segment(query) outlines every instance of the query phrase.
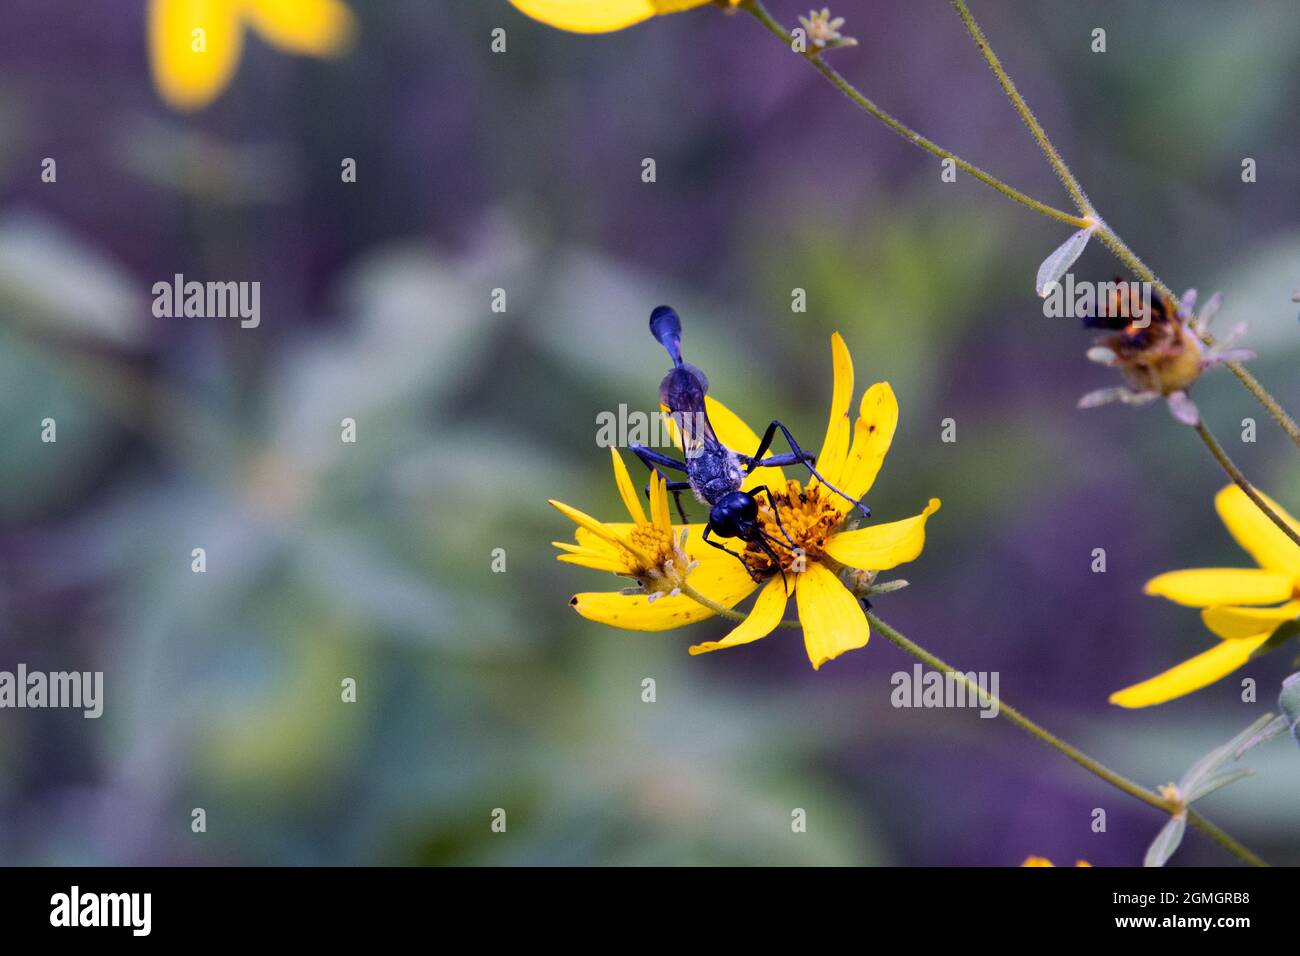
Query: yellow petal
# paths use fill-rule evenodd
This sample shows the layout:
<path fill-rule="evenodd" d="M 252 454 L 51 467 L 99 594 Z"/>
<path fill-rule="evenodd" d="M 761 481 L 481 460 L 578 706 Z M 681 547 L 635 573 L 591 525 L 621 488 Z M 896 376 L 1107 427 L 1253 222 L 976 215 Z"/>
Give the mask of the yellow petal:
<path fill-rule="evenodd" d="M 228 83 L 239 61 L 243 40 L 236 0 L 150 0 L 148 11 L 148 40 L 152 73 L 158 92 L 169 105 L 177 109 L 192 110 L 206 106 L 219 95 Z"/>
<path fill-rule="evenodd" d="M 355 23 L 350 9 L 340 0 L 247 0 L 247 14 L 251 23 L 267 42 L 288 52 L 318 56 L 330 56 L 340 54 L 350 44 L 355 30 Z"/>
<path fill-rule="evenodd" d="M 1208 608 L 1202 612 L 1202 619 L 1208 629 L 1225 640 L 1242 640 L 1272 634 L 1279 624 L 1300 617 L 1300 601 L 1292 601 L 1274 608 L 1250 608 L 1222 607 Z"/>
<path fill-rule="evenodd" d="M 1019 866 L 1023 867 L 1054 867 L 1054 864 L 1047 858 L 1031 855 L 1026 858 L 1024 862 Z"/>
<path fill-rule="evenodd" d="M 579 614 L 592 621 L 621 629 L 644 631 L 662 631 L 701 621 L 713 616 L 713 611 L 686 596 L 661 597 L 652 602 L 647 600 L 648 595 L 625 595 L 614 592 L 588 592 L 575 595 L 569 602 Z"/>
<path fill-rule="evenodd" d="M 1253 651 L 1267 640 L 1267 634 L 1256 638 L 1224 641 L 1211 649 L 1184 662 L 1148 680 L 1114 693 L 1109 697 L 1110 703 L 1129 708 L 1144 707 L 1162 703 L 1200 689 L 1222 678 L 1245 664 Z"/>
<path fill-rule="evenodd" d="M 873 385 L 865 392 L 860 405 L 859 416 L 855 423 L 853 442 L 840 477 L 839 487 L 852 499 L 859 500 L 870 490 L 892 441 L 898 419 L 897 400 L 888 383 L 880 382 Z M 844 513 L 852 507 L 849 502 L 836 496 L 835 506 Z"/>
<path fill-rule="evenodd" d="M 853 391 L 854 375 L 851 356 L 840 334 L 836 331 L 831 338 L 833 361 L 833 394 L 827 429 L 816 463 L 819 472 L 831 485 L 837 485 L 848 453 L 851 428 L 848 413 Z"/>
<path fill-rule="evenodd" d="M 690 648 L 690 654 L 696 655 L 752 642 L 767 636 L 781 621 L 787 602 L 784 582 L 778 576 L 770 579 L 760 594 L 746 619 L 720 640 L 701 643 Z"/>
<path fill-rule="evenodd" d="M 814 670 L 820 669 L 821 664 L 847 651 L 865 646 L 869 638 L 869 625 L 857 600 L 830 570 L 812 561 L 805 571 L 798 575 L 796 589 L 798 613 L 804 633 L 806 649 Z"/>
<path fill-rule="evenodd" d="M 582 528 L 599 538 L 616 547 L 623 548 L 647 561 L 650 559 L 643 555 L 630 545 L 625 538 L 621 538 L 611 531 L 612 526 L 608 526 L 583 512 L 564 503 L 548 499 L 548 503 L 572 520 Z"/>
<path fill-rule="evenodd" d="M 834 559 L 850 567 L 859 569 L 882 571 L 915 559 L 923 551 L 925 540 L 925 525 L 929 516 L 940 508 L 940 499 L 932 498 L 922 513 L 910 518 L 833 535 L 825 544 L 825 550 Z"/>
<path fill-rule="evenodd" d="M 690 573 L 687 583 L 706 597 L 729 608 L 738 603 L 754 591 L 758 584 L 751 577 L 741 561 L 707 545 L 695 545 L 704 551 L 711 552 L 718 557 L 697 554 L 688 537 L 687 554 L 700 563 Z"/>
<path fill-rule="evenodd" d="M 1260 569 L 1206 568 L 1172 571 L 1160 575 L 1145 583 L 1144 592 L 1150 595 L 1161 596 L 1185 606 L 1208 607 L 1217 605 L 1270 604 L 1286 600 L 1293 592 L 1292 580 L 1286 575 Z"/>
<path fill-rule="evenodd" d="M 556 28 L 581 33 L 598 33 L 619 30 L 659 14 L 677 12 L 706 4 L 711 0 L 509 0 L 513 5 L 525 14 Z"/>
<path fill-rule="evenodd" d="M 1286 574 L 1295 582 L 1300 583 L 1300 548 L 1263 514 L 1242 490 L 1234 484 L 1224 488 L 1216 496 L 1215 505 L 1220 517 L 1236 541 L 1264 568 Z M 1300 531 L 1300 524 L 1282 508 L 1260 492 L 1261 499 L 1294 530 Z"/>
<path fill-rule="evenodd" d="M 586 550 L 556 555 L 558 561 L 609 573 L 620 574 L 625 573 L 626 567 L 622 561 L 606 556 L 595 554 Z"/>
<path fill-rule="evenodd" d="M 646 522 L 646 517 L 634 485 L 625 464 L 617 450 L 611 446 L 611 454 L 617 487 L 630 516 L 634 522 Z"/>
<path fill-rule="evenodd" d="M 656 471 L 650 474 L 650 497 L 651 523 L 660 529 L 671 529 L 671 520 L 668 510 L 666 484 Z"/>

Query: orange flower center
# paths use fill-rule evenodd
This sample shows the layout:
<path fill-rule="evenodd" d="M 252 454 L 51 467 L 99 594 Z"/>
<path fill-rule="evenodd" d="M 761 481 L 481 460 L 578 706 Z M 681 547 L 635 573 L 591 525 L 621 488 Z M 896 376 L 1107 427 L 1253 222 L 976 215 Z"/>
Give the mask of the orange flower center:
<path fill-rule="evenodd" d="M 825 543 L 836 531 L 845 518 L 832 503 L 834 496 L 819 485 L 805 490 L 797 480 L 789 479 L 784 490 L 773 489 L 774 511 L 768 504 L 766 495 L 759 493 L 759 520 L 768 544 L 779 558 L 781 568 L 788 572 L 805 570 L 807 562 L 814 561 L 824 556 Z M 777 569 L 770 556 L 757 543 L 749 542 L 746 549 L 745 560 L 757 574 L 775 574 Z"/>
<path fill-rule="evenodd" d="M 625 574 L 636 579 L 652 600 L 661 595 L 675 595 L 694 565 L 670 531 L 647 522 L 637 524 L 627 535 L 627 543 L 637 551 L 622 550 L 621 555 L 626 569 Z"/>

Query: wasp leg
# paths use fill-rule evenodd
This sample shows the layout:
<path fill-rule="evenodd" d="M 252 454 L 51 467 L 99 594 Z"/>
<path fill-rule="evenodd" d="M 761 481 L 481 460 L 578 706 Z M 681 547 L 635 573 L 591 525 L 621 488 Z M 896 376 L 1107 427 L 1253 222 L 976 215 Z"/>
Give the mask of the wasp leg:
<path fill-rule="evenodd" d="M 647 467 L 653 470 L 671 469 L 685 473 L 689 472 L 688 466 L 683 462 L 638 444 L 630 444 L 629 448 Z"/>
<path fill-rule="evenodd" d="M 683 524 L 689 523 L 681 502 L 680 493 L 690 488 L 689 482 L 672 480 L 664 472 L 664 468 L 688 472 L 687 464 L 638 444 L 631 444 L 629 449 L 653 472 L 658 474 L 666 482 L 667 490 L 673 493 L 677 512 Z M 648 484 L 645 490 L 648 499 L 650 493 Z"/>
<path fill-rule="evenodd" d="M 757 583 L 761 583 L 762 579 L 748 564 L 745 560 L 743 555 L 732 550 L 719 543 L 715 540 L 710 539 L 709 534 L 713 529 L 711 523 L 707 523 L 702 536 L 702 540 L 711 546 L 734 556 L 742 563 L 752 580 Z"/>
<path fill-rule="evenodd" d="M 765 485 L 761 485 L 749 490 L 751 495 L 757 492 L 766 492 L 776 522 L 782 534 L 792 549 L 796 547 L 795 543 L 783 526 L 776 504 L 773 494 L 769 488 Z"/>
<path fill-rule="evenodd" d="M 768 536 L 760 530 L 757 538 L 752 540 L 756 544 L 765 552 L 776 567 L 780 574 L 782 579 L 784 592 L 788 596 L 790 592 L 788 581 L 783 565 L 777 554 L 767 542 Z"/>
<path fill-rule="evenodd" d="M 666 490 L 673 495 L 675 506 L 682 524 L 690 524 L 689 520 L 684 511 L 681 500 L 681 492 L 691 489 L 689 481 L 670 481 L 663 474 L 656 469 L 656 473 L 665 480 Z M 650 498 L 650 485 L 648 483 L 644 488 L 645 495 Z"/>
<path fill-rule="evenodd" d="M 839 495 L 859 509 L 866 517 L 870 517 L 870 508 L 849 496 L 827 481 L 815 468 L 815 456 L 805 452 L 799 446 L 787 427 L 777 420 L 773 420 L 766 429 L 755 456 L 741 456 L 747 464 L 747 472 L 759 467 L 777 467 L 800 464 L 804 465 L 812 476 L 816 478 L 831 491 Z M 769 456 L 766 460 L 762 457 L 770 447 L 775 433 L 779 429 L 792 450 L 793 453 Z"/>

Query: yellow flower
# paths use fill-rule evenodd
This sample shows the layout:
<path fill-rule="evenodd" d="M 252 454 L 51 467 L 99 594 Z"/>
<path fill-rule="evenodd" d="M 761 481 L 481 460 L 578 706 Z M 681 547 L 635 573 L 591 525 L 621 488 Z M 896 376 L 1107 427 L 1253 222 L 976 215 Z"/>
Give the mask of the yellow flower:
<path fill-rule="evenodd" d="M 658 15 L 674 13 L 710 4 L 726 7 L 736 7 L 741 0 L 509 0 L 514 6 L 527 15 L 551 26 L 568 31 L 584 33 L 599 33 L 620 30 Z"/>
<path fill-rule="evenodd" d="M 1153 678 L 1110 695 L 1110 703 L 1132 708 L 1159 704 L 1207 686 L 1243 666 L 1283 623 L 1300 618 L 1300 549 L 1256 507 L 1236 484 L 1223 488 L 1214 499 L 1217 512 L 1234 539 L 1257 563 L 1259 568 L 1214 568 L 1171 571 L 1146 582 L 1145 593 L 1162 596 L 1182 605 L 1202 608 L 1202 618 L 1209 630 L 1222 639 L 1219 645 Z M 1260 493 L 1266 504 L 1298 531 L 1300 526 L 1285 510 Z"/>
<path fill-rule="evenodd" d="M 241 56 L 245 25 L 254 28 L 266 42 L 287 52 L 327 57 L 338 54 L 349 44 L 355 27 L 351 12 L 340 0 L 150 0 L 148 11 L 148 37 L 151 66 L 156 87 L 164 100 L 172 107 L 185 110 L 200 109 L 215 100 L 230 82 Z"/>
<path fill-rule="evenodd" d="M 785 582 L 791 581 L 808 656 L 814 668 L 869 641 L 869 625 L 856 596 L 840 579 L 843 572 L 858 586 L 872 584 L 877 573 L 915 559 L 924 548 L 926 519 L 940 507 L 939 499 L 930 499 L 925 509 L 913 518 L 854 530 L 841 530 L 852 504 L 814 480 L 806 488 L 774 467 L 756 469 L 743 481 L 743 491 L 766 485 L 772 490 L 781 526 L 761 493 L 759 518 L 781 568 L 757 544 L 746 547 L 745 564 L 766 581 L 746 619 L 721 639 L 691 646 L 692 655 L 750 643 L 771 633 L 782 622 L 788 598 Z M 849 411 L 853 388 L 853 362 L 838 332 L 832 338 L 834 377 L 832 409 L 816 467 L 828 482 L 859 501 L 873 485 L 897 426 L 898 405 L 888 383 L 875 383 L 862 397 L 856 420 L 850 424 Z M 707 618 L 711 612 L 688 597 L 678 596 L 653 604 L 638 595 L 577 595 L 573 605 L 588 618 L 629 629 L 660 630 Z M 729 609 L 758 587 L 739 561 L 688 535 L 685 551 L 701 565 L 690 577 L 691 587 Z M 706 410 L 713 429 L 723 444 L 733 449 L 758 449 L 759 437 L 734 413 L 711 397 L 706 397 Z M 588 561 L 577 561 L 574 546 L 557 545 L 567 552 L 560 559 L 626 574 L 608 547 L 620 547 L 608 537 L 602 554 L 583 552 Z M 615 458 L 620 489 L 637 528 L 639 504 L 620 459 Z M 581 525 L 579 545 L 598 535 L 590 518 L 556 504 Z M 664 541 L 676 533 L 667 525 L 666 491 L 658 533 Z"/>
<path fill-rule="evenodd" d="M 1031 855 L 1019 866 L 1024 867 L 1055 867 L 1055 864 L 1047 858 Z M 1077 860 L 1074 865 L 1076 867 L 1091 867 L 1091 864 L 1083 860 Z"/>
<path fill-rule="evenodd" d="M 570 506 L 554 500 L 548 502 L 577 524 L 576 543 L 551 542 L 562 551 L 557 560 L 630 577 L 637 586 L 617 592 L 591 592 L 576 594 L 569 603 L 585 618 L 621 628 L 648 631 L 665 630 L 708 618 L 714 612 L 694 600 L 680 595 L 680 586 L 689 574 L 692 588 L 730 608 L 756 587 L 750 576 L 735 559 L 705 544 L 686 527 L 674 528 L 670 522 L 666 485 L 658 475 L 651 474 L 650 519 L 646 516 L 627 468 L 616 450 L 611 448 L 616 485 L 632 520 L 628 523 L 604 523 Z"/>

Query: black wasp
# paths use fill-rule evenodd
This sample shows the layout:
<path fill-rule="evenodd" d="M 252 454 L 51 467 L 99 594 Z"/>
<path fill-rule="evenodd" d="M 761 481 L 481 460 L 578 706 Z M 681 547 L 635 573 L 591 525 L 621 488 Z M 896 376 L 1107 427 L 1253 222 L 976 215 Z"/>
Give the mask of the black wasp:
<path fill-rule="evenodd" d="M 684 362 L 681 347 L 682 325 L 677 313 L 669 306 L 657 306 L 651 313 L 649 324 L 652 335 L 665 347 L 674 365 L 661 382 L 659 396 L 677 426 L 686 460 L 682 462 L 636 443 L 630 449 L 652 470 L 664 478 L 668 490 L 674 494 L 679 514 L 684 522 L 679 493 L 689 489 L 699 501 L 711 507 L 702 537 L 705 542 L 738 558 L 756 581 L 760 579 L 741 554 L 710 538 L 711 533 L 720 538 L 736 538 L 761 548 L 786 578 L 781 562 L 771 545 L 796 547 L 782 525 L 773 494 L 765 484 L 748 491 L 741 490 L 745 479 L 755 468 L 802 465 L 829 490 L 847 499 L 869 517 L 870 510 L 827 482 L 815 469 L 815 456 L 803 451 L 785 425 L 775 419 L 769 423 L 755 452 L 750 456 L 725 447 L 715 434 L 707 416 L 705 397 L 709 381 L 699 369 Z M 786 544 L 763 531 L 758 516 L 757 493 L 765 493 Z M 765 457 L 778 429 L 792 451 Z M 664 473 L 665 468 L 686 474 L 686 480 L 673 480 Z"/>

